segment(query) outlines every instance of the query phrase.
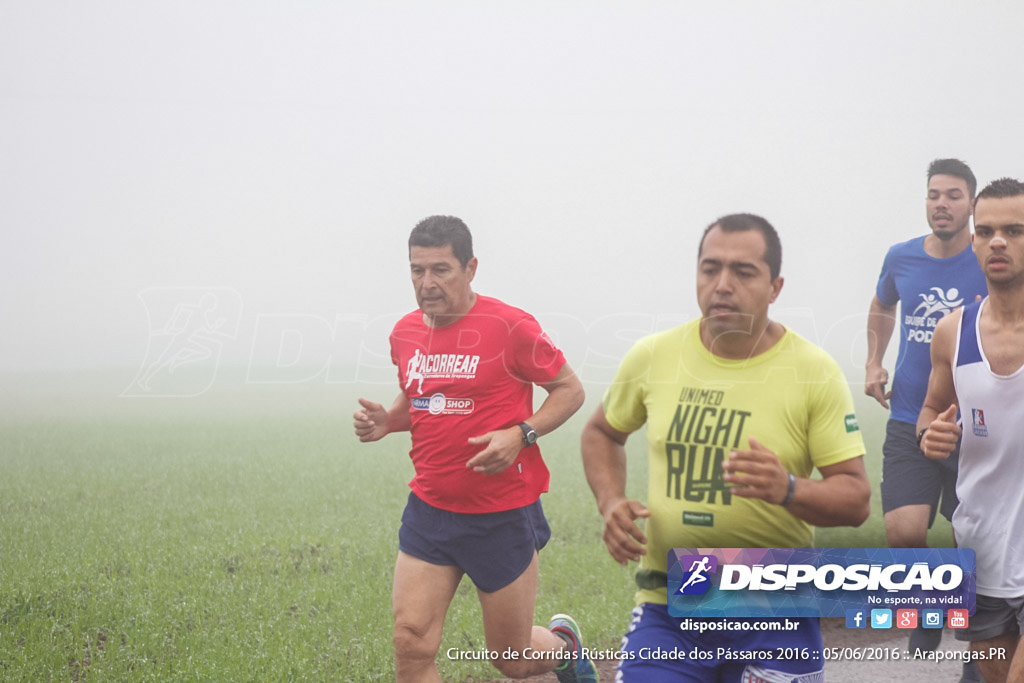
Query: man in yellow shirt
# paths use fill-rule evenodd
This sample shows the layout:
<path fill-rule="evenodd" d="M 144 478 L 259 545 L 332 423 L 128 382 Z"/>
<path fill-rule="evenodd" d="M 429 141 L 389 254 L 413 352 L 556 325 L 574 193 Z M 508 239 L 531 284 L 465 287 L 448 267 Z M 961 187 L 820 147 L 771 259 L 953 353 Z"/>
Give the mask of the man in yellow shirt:
<path fill-rule="evenodd" d="M 605 523 L 604 538 L 608 551 L 617 562 L 637 561 L 637 608 L 623 646 L 620 674 L 623 682 L 781 680 L 816 681 L 822 677 L 822 658 L 788 661 L 765 657 L 741 660 L 654 658 L 648 654 L 658 649 L 713 652 L 718 645 L 750 653 L 788 647 L 822 649 L 818 619 L 802 619 L 796 631 L 716 630 L 714 645 L 680 628 L 681 620 L 668 615 L 666 588 L 667 551 L 675 547 L 804 547 L 813 545 L 813 526 L 860 525 L 869 515 L 870 487 L 863 464 L 864 445 L 857 426 L 849 388 L 837 364 L 824 352 L 768 316 L 768 309 L 782 290 L 781 247 L 775 228 L 758 215 L 736 214 L 718 219 L 703 234 L 698 257 L 697 293 L 702 318 L 642 339 L 629 351 L 602 403 L 584 429 L 582 448 L 585 471 Z M 625 498 L 625 441 L 646 423 L 650 487 L 646 504 Z M 822 475 L 820 481 L 808 478 L 816 467 Z M 646 518 L 646 534 L 635 521 Z"/>

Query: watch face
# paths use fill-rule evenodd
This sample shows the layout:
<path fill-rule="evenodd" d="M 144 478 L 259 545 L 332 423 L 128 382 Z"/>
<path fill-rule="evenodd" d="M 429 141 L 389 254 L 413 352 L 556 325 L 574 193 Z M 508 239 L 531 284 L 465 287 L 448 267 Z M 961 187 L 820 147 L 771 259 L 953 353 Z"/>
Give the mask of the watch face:
<path fill-rule="evenodd" d="M 522 423 L 519 425 L 523 432 L 523 439 L 526 445 L 532 445 L 536 443 L 538 437 L 536 432 L 526 423 Z"/>

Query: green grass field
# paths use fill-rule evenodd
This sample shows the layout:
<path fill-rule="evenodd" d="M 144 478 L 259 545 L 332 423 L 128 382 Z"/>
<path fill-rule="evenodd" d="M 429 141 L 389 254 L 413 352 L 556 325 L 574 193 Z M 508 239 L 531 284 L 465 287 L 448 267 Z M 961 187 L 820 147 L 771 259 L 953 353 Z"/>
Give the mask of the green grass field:
<path fill-rule="evenodd" d="M 406 434 L 374 444 L 358 444 L 350 430 L 356 387 L 298 388 L 251 388 L 247 394 L 203 396 L 197 399 L 94 399 L 85 394 L 63 401 L 8 396 L 0 421 L 0 679 L 7 681 L 359 681 L 394 680 L 390 641 L 390 589 L 398 523 L 411 475 Z M 551 492 L 543 498 L 554 536 L 542 556 L 537 622 L 560 610 L 577 615 L 592 647 L 615 649 L 627 624 L 633 593 L 631 573 L 609 559 L 601 541 L 601 523 L 584 479 L 578 451 L 579 431 L 596 398 L 567 427 L 543 440 L 545 456 L 552 473 Z M 497 674 L 487 663 L 447 661 L 444 650 L 483 648 L 479 609 L 473 586 L 465 580 L 448 616 L 439 664 L 445 681 L 487 680 Z M 877 494 L 872 517 L 862 528 L 819 531 L 818 546 L 885 546 Z M 858 404 L 876 493 L 884 411 Z M 645 467 L 638 437 L 631 441 L 631 495 L 643 498 Z M 362 388 L 376 400 L 391 400 L 392 387 Z M 933 532 L 935 545 L 949 545 L 948 523 Z"/>

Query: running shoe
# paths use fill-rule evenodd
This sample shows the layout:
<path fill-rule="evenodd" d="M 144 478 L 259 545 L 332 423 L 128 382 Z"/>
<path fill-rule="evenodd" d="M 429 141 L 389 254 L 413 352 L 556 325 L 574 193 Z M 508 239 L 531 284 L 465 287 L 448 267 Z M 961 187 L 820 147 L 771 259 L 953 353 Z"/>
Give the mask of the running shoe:
<path fill-rule="evenodd" d="M 554 670 L 560 683 L 598 683 L 598 674 L 596 668 L 584 651 L 581 642 L 581 633 L 578 625 L 573 618 L 565 614 L 557 614 L 552 617 L 549 627 L 551 631 L 565 640 L 571 649 L 573 656 L 567 659 Z"/>

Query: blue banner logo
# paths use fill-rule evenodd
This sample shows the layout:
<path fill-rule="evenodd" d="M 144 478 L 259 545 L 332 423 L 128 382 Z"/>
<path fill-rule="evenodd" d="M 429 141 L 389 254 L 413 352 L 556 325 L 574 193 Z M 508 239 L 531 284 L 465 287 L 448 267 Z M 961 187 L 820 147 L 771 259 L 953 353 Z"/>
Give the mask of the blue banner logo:
<path fill-rule="evenodd" d="M 710 574 L 717 572 L 718 558 L 713 555 L 688 555 L 679 557 L 680 565 L 689 568 L 683 575 L 679 593 L 683 595 L 701 595 L 707 592 L 711 585 Z"/>
<path fill-rule="evenodd" d="M 849 620 L 859 612 L 864 624 L 852 627 L 894 628 L 892 616 L 900 608 L 947 613 L 952 609 L 974 614 L 976 579 L 974 550 L 963 548 L 892 549 L 888 548 L 848 549 L 844 548 L 678 548 L 668 552 L 668 606 L 672 617 L 840 617 Z M 890 614 L 889 621 L 875 622 L 875 613 L 882 615 L 886 609 Z"/>

